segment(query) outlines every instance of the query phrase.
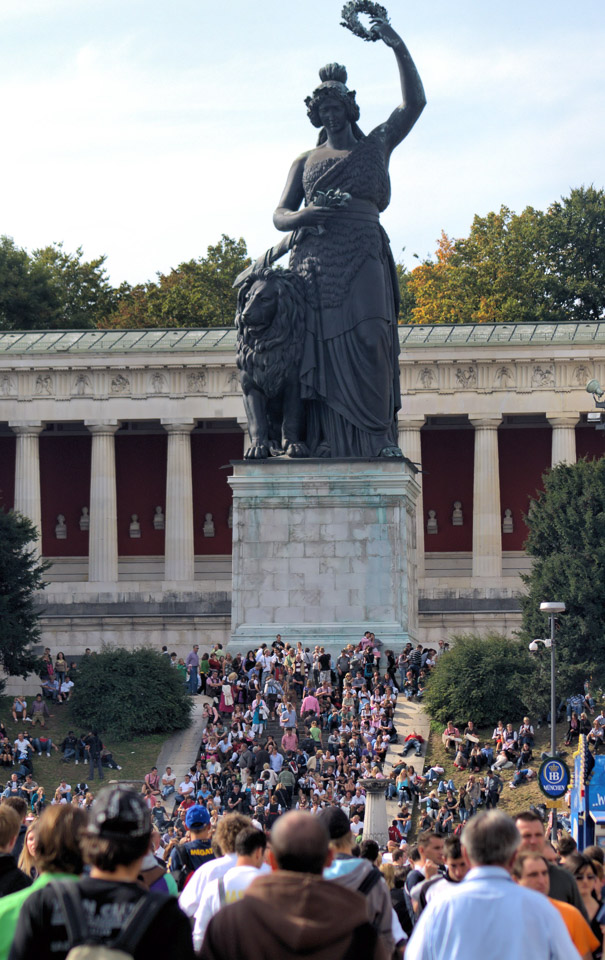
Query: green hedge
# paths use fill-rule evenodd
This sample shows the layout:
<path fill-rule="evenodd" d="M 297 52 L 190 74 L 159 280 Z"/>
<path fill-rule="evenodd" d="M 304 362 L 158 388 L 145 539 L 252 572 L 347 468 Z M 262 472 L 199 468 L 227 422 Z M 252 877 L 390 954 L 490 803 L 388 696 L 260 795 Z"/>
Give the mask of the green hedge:
<path fill-rule="evenodd" d="M 77 680 L 71 696 L 71 712 L 75 722 L 84 729 L 95 729 L 109 738 L 127 740 L 143 734 L 171 733 L 189 726 L 192 703 L 179 673 L 171 666 L 167 657 L 151 649 L 141 648 L 131 651 L 120 648 L 105 647 L 102 652 L 83 657 L 78 668 Z"/>

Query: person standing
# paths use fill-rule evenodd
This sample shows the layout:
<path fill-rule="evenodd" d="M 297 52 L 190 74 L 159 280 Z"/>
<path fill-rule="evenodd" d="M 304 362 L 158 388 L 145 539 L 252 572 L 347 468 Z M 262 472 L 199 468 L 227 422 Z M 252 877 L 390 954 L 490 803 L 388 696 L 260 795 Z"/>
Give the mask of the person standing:
<path fill-rule="evenodd" d="M 187 676 L 188 690 L 191 695 L 195 695 L 198 693 L 199 677 L 199 665 L 200 663 L 198 653 L 199 649 L 199 645 L 193 645 L 192 650 L 187 657 L 185 664 L 187 671 Z"/>
<path fill-rule="evenodd" d="M 328 831 L 318 818 L 302 812 L 290 812 L 279 819 L 272 831 L 269 855 L 272 873 L 254 878 L 243 898 L 226 906 L 211 919 L 199 955 L 199 960 L 223 960 L 226 956 L 244 960 L 256 960 L 260 957 L 274 957 L 286 960 L 303 957 L 307 960 L 341 960 L 345 958 L 362 957 L 368 960 L 386 960 L 387 955 L 374 928 L 367 920 L 366 901 L 361 893 L 344 889 L 338 884 L 322 879 L 323 868 L 331 862 Z"/>
<path fill-rule="evenodd" d="M 521 836 L 513 821 L 501 811 L 491 810 L 477 815 L 469 821 L 461 836 L 462 848 L 471 868 L 463 881 L 452 888 L 447 897 L 433 899 L 420 916 L 406 950 L 406 960 L 462 960 L 483 956 L 489 943 L 489 960 L 578 960 L 578 954 L 569 937 L 561 916 L 542 894 L 514 885 L 511 874 Z"/>
<path fill-rule="evenodd" d="M 88 754 L 90 763 L 89 772 L 89 779 L 94 782 L 95 767 L 98 771 L 99 779 L 104 779 L 103 769 L 101 759 L 101 754 L 103 747 L 102 742 L 98 735 L 96 730 L 90 730 L 84 741 Z"/>

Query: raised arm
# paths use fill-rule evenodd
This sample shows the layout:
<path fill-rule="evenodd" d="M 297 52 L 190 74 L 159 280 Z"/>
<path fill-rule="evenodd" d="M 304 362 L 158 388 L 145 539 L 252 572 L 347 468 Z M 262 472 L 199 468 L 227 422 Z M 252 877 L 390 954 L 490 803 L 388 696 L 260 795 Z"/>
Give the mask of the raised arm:
<path fill-rule="evenodd" d="M 372 18 L 372 32 L 378 35 L 386 45 L 392 48 L 396 57 L 400 75 L 402 94 L 402 103 L 396 108 L 383 126 L 386 136 L 387 149 L 389 153 L 407 136 L 422 112 L 426 104 L 426 98 L 422 82 L 415 65 L 405 44 L 388 22 L 380 18 Z"/>

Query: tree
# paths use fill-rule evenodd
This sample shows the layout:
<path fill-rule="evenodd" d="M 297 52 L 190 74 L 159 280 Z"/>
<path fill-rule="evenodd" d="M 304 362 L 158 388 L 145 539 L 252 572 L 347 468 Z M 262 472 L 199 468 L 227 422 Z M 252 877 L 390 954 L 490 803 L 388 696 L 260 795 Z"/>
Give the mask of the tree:
<path fill-rule="evenodd" d="M 140 648 L 132 651 L 107 646 L 99 653 L 83 658 L 78 669 L 78 680 L 70 699 L 71 713 L 76 723 L 84 729 L 96 729 L 107 737 L 119 740 L 130 740 L 139 735 L 154 733 L 169 733 L 189 726 L 192 703 L 179 672 L 172 667 L 168 658 L 150 648 Z"/>
<path fill-rule="evenodd" d="M 540 674 L 539 663 L 531 657 L 526 645 L 498 634 L 492 633 L 485 636 L 469 634 L 454 636 L 452 649 L 439 657 L 430 674 L 423 701 L 432 719 L 444 724 L 451 719 L 458 723 L 465 723 L 471 718 L 479 727 L 493 724 L 499 717 L 518 717 L 526 714 L 543 715 L 547 704 L 547 686 Z"/>
<path fill-rule="evenodd" d="M 411 273 L 407 284 L 414 302 L 411 320 L 418 323 L 521 322 L 577 320 L 592 321 L 605 317 L 605 192 L 591 187 L 571 190 L 570 196 L 552 204 L 545 213 L 528 207 L 519 215 L 504 206 L 484 216 L 475 216 L 468 237 L 453 240 L 442 233 L 434 261 L 425 261 Z"/>
<path fill-rule="evenodd" d="M 25 250 L 18 248 L 10 237 L 2 236 L 0 240 L 0 330 L 24 330 L 51 327 L 57 307 L 56 295 L 47 272 L 41 264 L 33 262 Z"/>
<path fill-rule="evenodd" d="M 158 273 L 158 281 L 134 287 L 123 285 L 118 292 L 118 304 L 107 324 L 112 327 L 134 327 L 229 326 L 233 324 L 237 300 L 237 290 L 233 290 L 233 283 L 238 274 L 250 264 L 245 241 L 241 237 L 238 241 L 223 234 L 218 244 L 208 246 L 206 257 L 184 262 L 167 274 Z"/>
<path fill-rule="evenodd" d="M 557 672 L 561 694 L 577 693 L 582 680 L 592 673 L 601 683 L 605 678 L 605 458 L 593 461 L 581 460 L 574 465 L 560 464 L 545 474 L 543 491 L 531 502 L 527 520 L 529 533 L 525 548 L 534 561 L 531 572 L 523 577 L 528 592 L 521 600 L 523 619 L 521 636 L 526 640 L 548 636 L 548 619 L 539 609 L 541 602 L 550 600 L 565 601 L 567 610 L 558 620 L 556 648 Z"/>
<path fill-rule="evenodd" d="M 11 237 L 0 237 L 0 329 L 9 330 L 90 328 L 102 323 L 104 318 L 115 308 L 116 295 L 106 276 L 103 256 L 91 261 L 84 261 L 82 249 L 78 248 L 74 254 L 67 253 L 60 242 L 29 253 L 17 247 Z"/>
<path fill-rule="evenodd" d="M 37 612 L 35 608 L 35 592 L 45 586 L 43 575 L 49 564 L 39 561 L 31 543 L 38 539 L 37 531 L 29 519 L 14 512 L 7 512 L 0 508 L 0 665 L 8 676 L 19 676 L 25 679 L 37 666 L 39 658 L 33 651 L 33 645 L 39 641 L 40 633 Z M 0 679 L 0 691 L 4 689 L 5 681 Z"/>
<path fill-rule="evenodd" d="M 84 260 L 82 248 L 78 247 L 74 254 L 66 253 L 61 242 L 34 251 L 32 255 L 32 265 L 43 269 L 50 285 L 55 303 L 52 326 L 62 329 L 80 329 L 98 326 L 102 326 L 115 307 L 117 299 L 116 292 L 109 282 L 105 268 L 106 256 L 101 256 L 89 261 Z"/>

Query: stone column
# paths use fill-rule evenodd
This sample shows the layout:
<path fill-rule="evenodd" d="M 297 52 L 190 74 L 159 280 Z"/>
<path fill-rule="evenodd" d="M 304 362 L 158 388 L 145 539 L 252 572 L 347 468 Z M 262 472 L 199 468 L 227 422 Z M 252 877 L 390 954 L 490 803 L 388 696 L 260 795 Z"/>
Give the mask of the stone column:
<path fill-rule="evenodd" d="M 476 417 L 470 416 L 470 420 L 475 428 L 474 463 L 473 526 L 472 578 L 482 578 L 499 579 L 502 575 L 501 509 L 500 498 L 498 440 L 498 427 L 501 422 L 501 417 Z"/>
<path fill-rule="evenodd" d="M 242 460 L 244 457 L 247 449 L 249 445 L 248 424 L 247 418 L 244 416 L 242 419 L 238 418 L 238 424 L 243 432 L 242 449 Z"/>
<path fill-rule="evenodd" d="M 552 444 L 551 463 L 553 467 L 559 463 L 565 462 L 572 464 L 576 462 L 576 446 L 575 427 L 579 419 L 579 413 L 565 414 L 555 414 L 547 413 L 547 418 L 552 427 Z"/>
<path fill-rule="evenodd" d="M 190 435 L 195 425 L 195 421 L 182 421 L 162 420 L 161 422 L 168 434 L 166 503 L 165 518 L 165 581 L 182 581 L 193 582 L 194 577 L 193 487 L 192 480 L 191 441 Z"/>
<path fill-rule="evenodd" d="M 118 577 L 117 514 L 117 502 L 115 456 L 115 443 L 114 436 L 119 426 L 118 421 L 84 421 L 92 437 L 90 495 L 89 513 L 90 517 L 89 532 L 89 581 L 101 583 L 117 583 Z"/>
<path fill-rule="evenodd" d="M 366 790 L 366 799 L 363 829 L 363 840 L 374 839 L 382 848 L 388 844 L 388 824 L 385 791 L 387 781 L 368 778 L 357 782 Z"/>
<path fill-rule="evenodd" d="M 9 426 L 17 436 L 16 447 L 14 509 L 30 519 L 38 531 L 39 539 L 36 543 L 35 550 L 38 555 L 42 554 L 41 533 L 41 504 L 40 483 L 39 434 L 45 427 L 40 421 L 23 421 L 21 422 L 9 422 Z"/>
<path fill-rule="evenodd" d="M 406 417 L 398 419 L 398 441 L 400 448 L 406 457 L 421 470 L 421 428 L 425 421 L 424 417 Z M 418 578 L 423 578 L 425 574 L 424 518 L 422 483 L 422 474 L 417 474 L 416 479 L 420 487 L 420 493 L 416 501 L 416 542 L 417 574 Z"/>

